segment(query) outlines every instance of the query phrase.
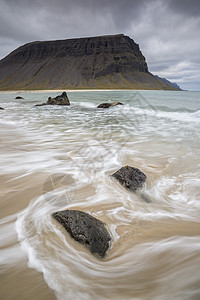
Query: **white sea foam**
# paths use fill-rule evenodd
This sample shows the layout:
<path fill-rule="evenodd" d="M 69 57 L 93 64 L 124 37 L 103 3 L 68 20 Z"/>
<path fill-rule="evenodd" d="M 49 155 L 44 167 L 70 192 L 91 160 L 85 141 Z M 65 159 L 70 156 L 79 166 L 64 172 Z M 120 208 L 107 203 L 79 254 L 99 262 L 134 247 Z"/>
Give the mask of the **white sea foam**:
<path fill-rule="evenodd" d="M 37 103 L 41 103 L 49 95 L 40 93 L 25 93 L 23 101 L 13 100 L 14 94 L 3 94 L 5 100 L 1 103 L 9 109 L 1 115 L 0 148 L 1 170 L 3 186 L 1 192 L 2 197 L 1 208 L 9 215 L 1 224 L 2 264 L 15 263 L 26 251 L 30 267 L 42 272 L 49 287 L 54 290 L 58 299 L 152 299 L 187 299 L 199 296 L 199 217 L 200 181 L 199 146 L 200 140 L 198 126 L 200 111 L 196 93 L 190 105 L 186 101 L 189 94 L 183 92 L 183 98 L 174 93 L 146 91 L 141 93 L 141 99 L 137 100 L 134 91 L 74 92 L 68 94 L 72 105 L 68 107 L 33 107 Z M 52 212 L 69 208 L 83 210 L 102 220 L 106 225 L 112 236 L 111 247 L 105 259 L 101 260 L 94 256 L 81 245 L 72 240 L 64 230 L 51 216 Z M 109 176 L 125 164 L 140 168 L 147 176 L 147 181 L 142 190 L 133 193 L 125 189 L 115 180 Z M 105 110 L 96 109 L 97 105 L 108 100 L 124 102 L 124 105 Z M 19 245 L 11 245 L 16 239 L 15 227 L 23 251 L 19 252 Z"/>

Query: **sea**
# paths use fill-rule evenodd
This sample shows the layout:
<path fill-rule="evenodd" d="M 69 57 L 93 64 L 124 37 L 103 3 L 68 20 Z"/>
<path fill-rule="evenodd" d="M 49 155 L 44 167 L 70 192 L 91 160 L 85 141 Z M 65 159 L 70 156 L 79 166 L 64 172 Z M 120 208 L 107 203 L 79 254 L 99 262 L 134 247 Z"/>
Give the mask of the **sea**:
<path fill-rule="evenodd" d="M 200 92 L 182 91 L 133 91 L 111 90 L 109 91 L 67 91 L 71 106 L 34 106 L 47 101 L 48 97 L 58 96 L 61 91 L 0 92 L 0 106 L 5 109 L 0 111 L 0 287 L 0 300 L 50 300 L 54 299 L 65 300 L 108 300 L 200 300 Z M 71 238 L 61 225 L 52 218 L 52 213 L 65 209 L 76 209 L 88 213 L 104 222 L 112 238 L 110 247 L 105 258 L 99 258 L 90 253 L 85 247 Z M 126 165 L 138 168 L 147 176 L 145 185 L 134 193 L 127 190 L 110 175 Z M 124 104 L 107 109 L 96 108 L 98 104 L 117 100 Z M 19 95 L 24 99 L 14 99 Z"/>

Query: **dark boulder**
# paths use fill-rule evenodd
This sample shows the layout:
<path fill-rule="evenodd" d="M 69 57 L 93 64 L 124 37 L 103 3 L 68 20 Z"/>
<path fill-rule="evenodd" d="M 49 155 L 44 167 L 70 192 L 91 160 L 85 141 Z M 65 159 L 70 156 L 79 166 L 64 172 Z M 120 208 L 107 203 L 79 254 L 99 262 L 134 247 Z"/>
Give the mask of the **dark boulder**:
<path fill-rule="evenodd" d="M 123 105 L 123 103 L 119 102 L 111 102 L 109 103 L 103 103 L 98 105 L 97 108 L 107 108 L 119 105 Z"/>
<path fill-rule="evenodd" d="M 46 103 L 46 105 L 70 105 L 70 103 L 67 95 L 66 92 L 63 92 L 62 94 L 54 98 L 49 97 Z"/>
<path fill-rule="evenodd" d="M 145 174 L 137 168 L 132 167 L 128 166 L 121 167 L 118 171 L 111 175 L 113 177 L 119 181 L 123 186 L 130 190 L 135 192 L 138 188 L 142 188 L 143 185 L 147 178 Z"/>
<path fill-rule="evenodd" d="M 59 211 L 52 214 L 52 215 L 67 231 L 73 239 L 74 239 L 88 248 L 92 254 L 98 254 L 102 259 L 105 255 L 110 245 L 111 238 L 109 233 L 106 228 L 104 223 L 85 212 L 74 210 L 65 210 L 63 211 Z"/>
<path fill-rule="evenodd" d="M 24 98 L 20 96 L 16 96 L 18 97 L 15 97 L 15 99 L 24 99 Z"/>
<path fill-rule="evenodd" d="M 46 103 L 38 104 L 34 106 L 38 106 L 53 105 L 60 105 L 67 106 L 65 105 L 69 106 L 70 104 L 69 98 L 68 97 L 66 93 L 67 92 L 63 92 L 61 95 L 57 96 L 54 98 L 49 97 Z"/>
<path fill-rule="evenodd" d="M 4 108 L 0 107 L 0 110 L 4 110 Z"/>

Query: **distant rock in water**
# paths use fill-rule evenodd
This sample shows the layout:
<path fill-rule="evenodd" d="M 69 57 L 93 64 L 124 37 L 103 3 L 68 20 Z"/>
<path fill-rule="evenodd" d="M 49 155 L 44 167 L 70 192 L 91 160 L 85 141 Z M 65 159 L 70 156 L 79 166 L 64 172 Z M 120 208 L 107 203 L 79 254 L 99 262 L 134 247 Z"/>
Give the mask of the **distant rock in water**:
<path fill-rule="evenodd" d="M 0 107 L 0 110 L 4 110 L 4 108 Z"/>
<path fill-rule="evenodd" d="M 42 106 L 46 106 L 46 103 L 42 103 L 40 104 L 36 104 L 35 106 L 37 107 Z"/>
<path fill-rule="evenodd" d="M 63 211 L 59 211 L 52 214 L 53 217 L 63 226 L 73 239 L 82 244 L 89 249 L 92 254 L 96 254 L 103 258 L 109 248 L 111 239 L 110 235 L 103 222 L 84 212 L 75 210 L 65 210 Z"/>
<path fill-rule="evenodd" d="M 38 41 L 29 43 L 20 47 L 12 52 L 0 61 L 0 90 L 11 90 L 28 89 L 30 90 L 61 89 L 146 89 L 173 90 L 173 87 L 160 81 L 148 71 L 148 67 L 145 58 L 141 52 L 139 46 L 129 37 L 122 34 L 114 35 L 71 39 L 50 41 Z"/>
<path fill-rule="evenodd" d="M 97 108 L 107 108 L 119 105 L 123 105 L 123 103 L 119 102 L 114 102 L 108 103 L 110 102 L 106 103 L 103 103 L 98 105 Z"/>
<path fill-rule="evenodd" d="M 182 90 L 178 84 L 174 82 L 171 82 L 165 78 L 162 78 L 157 75 L 155 75 L 156 78 L 165 83 L 171 86 L 175 89 L 180 90 Z"/>
<path fill-rule="evenodd" d="M 139 188 L 142 188 L 143 184 L 145 183 L 146 179 L 147 178 L 145 174 L 137 168 L 132 167 L 128 166 L 121 167 L 118 171 L 111 175 L 113 177 L 117 180 L 126 188 L 134 192 Z"/>
<path fill-rule="evenodd" d="M 18 97 L 15 97 L 15 99 L 24 99 L 24 98 L 20 96 L 16 96 Z"/>
<path fill-rule="evenodd" d="M 46 103 L 38 104 L 34 106 L 37 106 L 52 105 L 58 105 L 69 106 L 70 104 L 70 102 L 66 93 L 67 92 L 63 92 L 62 94 L 54 98 L 49 97 Z"/>
<path fill-rule="evenodd" d="M 47 103 L 46 101 L 46 105 L 70 105 L 70 103 L 67 95 L 66 92 L 63 92 L 62 94 L 54 98 L 49 97 Z"/>

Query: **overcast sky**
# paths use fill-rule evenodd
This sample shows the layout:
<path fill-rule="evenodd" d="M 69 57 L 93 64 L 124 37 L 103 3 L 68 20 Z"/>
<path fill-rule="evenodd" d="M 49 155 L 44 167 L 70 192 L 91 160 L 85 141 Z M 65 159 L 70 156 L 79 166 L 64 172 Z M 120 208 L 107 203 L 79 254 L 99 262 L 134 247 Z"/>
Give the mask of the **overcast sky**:
<path fill-rule="evenodd" d="M 140 45 L 140 48 L 147 61 L 150 72 L 166 78 L 179 84 L 183 89 L 196 90 L 200 90 L 200 0 L 0 0 L 0 60 L 5 56 L 18 47 L 28 42 L 39 40 L 44 40 L 65 39 L 70 38 L 123 33 L 131 37 L 134 41 Z"/>

